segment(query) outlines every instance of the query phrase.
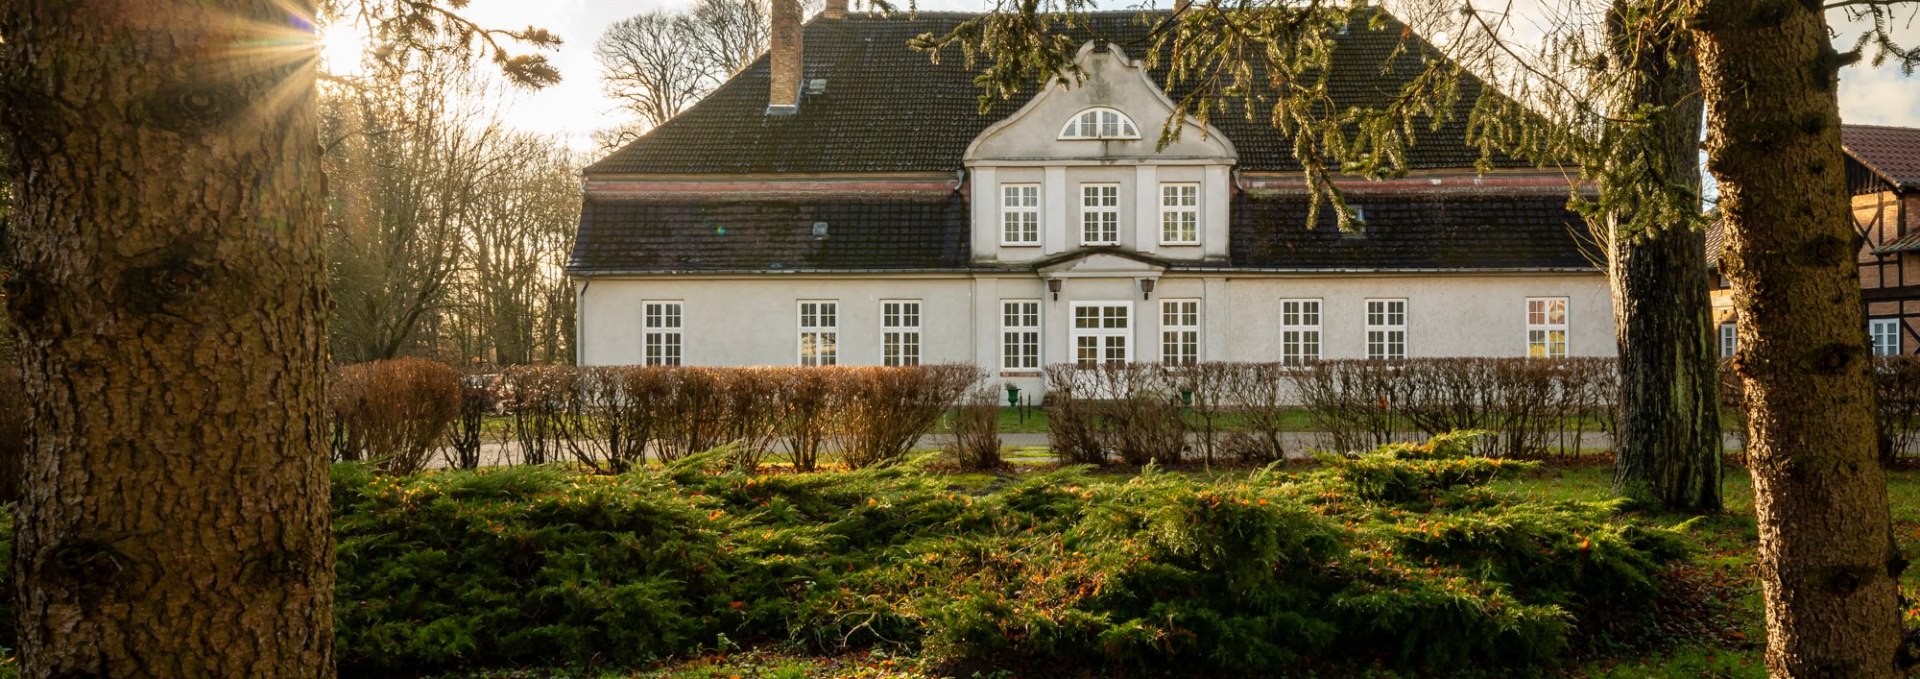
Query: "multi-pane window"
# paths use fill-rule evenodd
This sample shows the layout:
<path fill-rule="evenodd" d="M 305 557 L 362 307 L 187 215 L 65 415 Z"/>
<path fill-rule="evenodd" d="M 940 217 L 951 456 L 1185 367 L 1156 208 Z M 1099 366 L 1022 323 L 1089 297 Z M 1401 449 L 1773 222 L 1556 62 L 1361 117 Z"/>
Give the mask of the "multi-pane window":
<path fill-rule="evenodd" d="M 1374 360 L 1391 360 L 1404 359 L 1406 355 L 1407 329 L 1406 319 L 1407 299 L 1371 299 L 1366 301 L 1366 316 L 1365 333 L 1368 358 Z"/>
<path fill-rule="evenodd" d="M 1902 353 L 1900 330 L 1900 321 L 1896 319 L 1870 319 L 1869 328 L 1872 341 L 1874 356 L 1894 356 Z"/>
<path fill-rule="evenodd" d="M 1320 360 L 1321 336 L 1321 299 L 1289 299 L 1281 301 L 1281 334 L 1283 363 L 1290 365 L 1302 365 Z"/>
<path fill-rule="evenodd" d="M 1199 183 L 1163 183 L 1161 187 L 1161 243 L 1166 244 L 1197 244 L 1199 240 Z"/>
<path fill-rule="evenodd" d="M 1061 139 L 1137 139 L 1139 135 L 1137 128 L 1129 117 L 1113 109 L 1105 108 L 1094 108 L 1079 113 L 1064 126 L 1060 134 Z"/>
<path fill-rule="evenodd" d="M 1093 366 L 1109 363 L 1125 363 L 1131 359 L 1129 344 L 1131 303 L 1075 303 L 1073 307 L 1074 320 L 1071 334 L 1077 363 L 1082 366 Z"/>
<path fill-rule="evenodd" d="M 801 366 L 829 366 L 837 364 L 837 340 L 838 318 L 836 301 L 801 301 L 799 305 L 799 357 Z"/>
<path fill-rule="evenodd" d="M 1002 302 L 1002 366 L 1004 370 L 1015 371 L 1038 370 L 1041 366 L 1040 346 L 1041 348 L 1040 302 L 1036 300 L 1008 300 Z"/>
<path fill-rule="evenodd" d="M 887 366 L 915 366 L 920 364 L 921 328 L 921 303 L 916 300 L 882 300 L 882 335 L 883 363 Z"/>
<path fill-rule="evenodd" d="M 1565 358 L 1568 354 L 1567 297 L 1529 298 L 1526 303 L 1527 356 L 1534 358 Z"/>
<path fill-rule="evenodd" d="M 643 302 L 643 332 L 644 364 L 652 366 L 679 366 L 682 360 L 682 320 L 683 306 L 681 302 L 650 302 Z"/>
<path fill-rule="evenodd" d="M 1086 184 L 1081 186 L 1082 198 L 1081 214 L 1082 226 L 1082 245 L 1113 245 L 1119 242 L 1119 186 L 1115 184 Z"/>
<path fill-rule="evenodd" d="M 1738 347 L 1737 329 L 1735 323 L 1727 322 L 1719 325 L 1719 350 L 1721 358 L 1731 358 L 1737 353 Z"/>
<path fill-rule="evenodd" d="M 1190 366 L 1199 362 L 1200 313 L 1198 300 L 1163 300 L 1161 307 L 1162 360 L 1164 364 L 1172 366 Z"/>
<path fill-rule="evenodd" d="M 1002 245 L 1036 245 L 1040 243 L 1040 186 L 1036 184 L 1002 184 Z"/>

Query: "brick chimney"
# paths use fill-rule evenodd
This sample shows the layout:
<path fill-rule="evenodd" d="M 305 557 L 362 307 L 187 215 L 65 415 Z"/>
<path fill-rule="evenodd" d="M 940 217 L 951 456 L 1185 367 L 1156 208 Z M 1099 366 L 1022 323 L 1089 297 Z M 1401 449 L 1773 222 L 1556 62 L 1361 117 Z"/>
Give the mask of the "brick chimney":
<path fill-rule="evenodd" d="M 843 19 L 847 16 L 849 2 L 846 0 L 826 0 L 824 8 L 820 16 L 825 19 Z"/>
<path fill-rule="evenodd" d="M 770 56 L 771 76 L 768 115 L 791 115 L 797 111 L 803 78 L 803 48 L 800 0 L 771 0 Z"/>

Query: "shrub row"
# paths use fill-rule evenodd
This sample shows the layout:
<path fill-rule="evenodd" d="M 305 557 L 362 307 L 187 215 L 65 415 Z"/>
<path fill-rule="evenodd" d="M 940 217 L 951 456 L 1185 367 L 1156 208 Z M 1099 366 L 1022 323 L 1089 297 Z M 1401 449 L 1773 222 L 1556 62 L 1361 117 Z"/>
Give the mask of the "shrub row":
<path fill-rule="evenodd" d="M 417 358 L 345 366 L 336 372 L 331 398 L 337 460 L 376 460 L 384 473 L 406 474 L 422 469 L 439 450 L 451 468 L 479 467 L 491 415 L 507 425 L 494 438 L 513 441 L 516 455 L 498 462 L 533 464 L 569 462 L 603 473 L 622 473 L 652 459 L 668 461 L 727 445 L 735 463 L 748 470 L 781 453 L 802 471 L 817 468 L 823 451 L 834 450 L 849 466 L 866 466 L 899 460 L 982 375 L 969 364 L 894 368 L 717 368 L 520 366 L 497 374 L 460 377 L 448 366 Z"/>
<path fill-rule="evenodd" d="M 1482 453 L 1509 456 L 1537 456 L 1553 452 L 1578 452 L 1590 430 L 1611 431 L 1618 394 L 1617 369 L 1611 358 L 1550 360 L 1465 358 L 1394 361 L 1324 361 L 1298 367 L 1269 363 L 1210 363 L 1175 368 L 1151 364 L 1111 364 L 1087 367 L 1063 364 L 1047 367 L 1047 406 L 1056 454 L 1071 462 L 1099 464 L 1115 459 L 1130 464 L 1181 462 L 1196 452 L 1210 462 L 1218 455 L 1254 463 L 1282 458 L 1289 431 L 1316 432 L 1325 446 L 1338 450 L 1355 450 L 1458 430 L 1488 430 L 1498 433 L 1479 444 Z M 1306 422 L 1290 424 L 1290 414 L 1303 410 Z"/>
<path fill-rule="evenodd" d="M 1685 554 L 1685 541 L 1673 531 L 1640 529 L 1612 519 L 1611 503 L 1535 503 L 1496 492 L 1483 484 L 1534 463 L 1469 456 L 1465 440 L 1448 438 L 1429 444 L 1400 444 L 1300 473 L 1273 471 L 1212 481 L 1152 471 L 1119 483 L 1074 468 L 1012 478 L 992 491 L 958 492 L 947 478 L 895 466 L 832 474 L 747 475 L 720 455 L 694 455 L 661 473 L 582 476 L 549 468 L 507 468 L 412 477 L 378 476 L 355 464 L 335 468 L 339 655 L 343 675 L 454 671 L 481 666 L 627 665 L 734 643 L 801 643 L 825 651 L 892 643 L 961 663 L 987 660 L 1110 674 L 1135 672 L 1300 673 L 1317 667 L 1386 665 L 1432 674 L 1485 663 L 1547 664 L 1571 648 L 1605 648 L 1611 623 L 1654 614 L 1668 565 Z"/>

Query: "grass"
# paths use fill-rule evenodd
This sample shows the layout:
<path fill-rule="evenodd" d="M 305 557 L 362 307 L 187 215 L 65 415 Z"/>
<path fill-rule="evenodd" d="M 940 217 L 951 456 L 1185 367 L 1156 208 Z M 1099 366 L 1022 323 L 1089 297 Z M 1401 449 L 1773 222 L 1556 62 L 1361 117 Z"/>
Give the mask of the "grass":
<path fill-rule="evenodd" d="M 1696 521 L 1692 527 L 1701 547 L 1692 578 L 1713 584 L 1727 606 L 1726 625 L 1715 638 L 1685 640 L 1662 651 L 1637 657 L 1588 660 L 1574 665 L 1559 676 L 1602 679 L 1765 678 L 1763 655 L 1765 634 L 1761 598 L 1753 567 L 1757 536 L 1753 512 L 1752 485 L 1744 467 L 1728 467 L 1725 487 L 1726 513 Z M 822 658 L 794 648 L 765 647 L 725 651 L 663 663 L 649 668 L 611 673 L 558 670 L 519 670 L 478 676 L 512 679 L 523 677 L 556 677 L 606 679 L 725 679 L 733 677 L 821 677 L 845 679 L 913 679 L 940 676 L 917 656 L 876 650 Z M 1534 500 L 1599 500 L 1609 496 L 1612 469 L 1604 465 L 1550 465 L 1516 478 L 1494 481 L 1492 488 Z M 1904 553 L 1920 553 L 1920 470 L 1896 470 L 1889 473 L 1889 491 L 1896 533 Z M 995 483 L 995 474 L 954 474 L 949 477 L 954 488 L 977 489 Z M 1624 520 L 1670 526 L 1685 517 L 1653 514 L 1629 514 Z M 1013 669 L 991 669 L 962 677 L 1026 677 Z M 1908 569 L 1902 587 L 1910 593 L 1920 590 L 1920 569 Z M 1211 476 L 1245 474 L 1244 470 L 1190 471 Z M 1117 483 L 1130 475 L 1115 472 L 1109 476 Z M 1393 673 L 1369 672 L 1368 677 L 1395 677 Z"/>

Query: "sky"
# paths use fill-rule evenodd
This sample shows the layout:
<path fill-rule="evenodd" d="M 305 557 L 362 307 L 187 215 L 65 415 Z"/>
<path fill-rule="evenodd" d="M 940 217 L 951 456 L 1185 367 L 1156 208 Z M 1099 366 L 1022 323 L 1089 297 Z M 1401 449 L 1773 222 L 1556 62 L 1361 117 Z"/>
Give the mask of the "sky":
<path fill-rule="evenodd" d="M 602 91 L 598 66 L 592 54 L 595 41 L 611 24 L 622 18 L 654 9 L 680 10 L 692 4 L 692 0 L 472 0 L 468 14 L 484 25 L 503 27 L 539 26 L 563 37 L 564 45 L 549 56 L 562 73 L 563 81 L 554 87 L 516 95 L 506 111 L 510 123 L 525 130 L 564 137 L 574 149 L 593 151 L 592 132 L 614 126 L 626 117 Z M 1872 68 L 1864 63 L 1843 69 L 1840 95 L 1842 118 L 1849 123 L 1909 126 L 1920 127 L 1920 77 L 1903 76 L 1893 67 Z M 922 0 L 920 7 L 927 10 L 976 11 L 987 9 L 991 0 Z M 1920 43 L 1920 20 L 1907 20 L 1896 26 L 1907 44 Z M 1848 45 L 1857 33 L 1848 31 L 1837 11 L 1829 19 L 1841 27 L 1837 45 Z M 1108 1 L 1101 6 L 1117 9 L 1138 8 L 1139 0 Z M 1544 0 L 1516 0 L 1516 15 L 1526 16 L 1527 6 Z M 1515 21 L 1524 33 L 1526 20 Z"/>

